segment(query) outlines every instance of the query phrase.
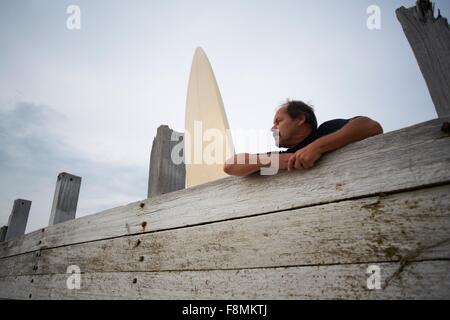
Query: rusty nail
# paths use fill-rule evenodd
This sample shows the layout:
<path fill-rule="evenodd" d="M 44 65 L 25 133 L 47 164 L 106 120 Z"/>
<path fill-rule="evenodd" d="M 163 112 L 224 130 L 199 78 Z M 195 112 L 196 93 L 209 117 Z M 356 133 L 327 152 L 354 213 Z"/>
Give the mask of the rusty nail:
<path fill-rule="evenodd" d="M 445 121 L 442 126 L 441 130 L 446 133 L 450 133 L 450 123 L 446 121 Z"/>
<path fill-rule="evenodd" d="M 135 248 L 139 246 L 141 244 L 141 240 L 137 239 L 139 240 L 136 241 Z"/>

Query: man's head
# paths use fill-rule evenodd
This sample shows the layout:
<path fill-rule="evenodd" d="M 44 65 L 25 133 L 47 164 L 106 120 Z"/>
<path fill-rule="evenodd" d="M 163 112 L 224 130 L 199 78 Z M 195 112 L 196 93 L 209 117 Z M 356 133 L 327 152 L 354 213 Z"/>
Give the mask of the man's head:
<path fill-rule="evenodd" d="M 313 130 L 317 129 L 317 120 L 312 107 L 301 101 L 289 101 L 288 99 L 287 103 L 283 104 L 276 113 L 274 119 L 274 126 L 272 127 L 272 131 L 276 140 L 277 147 L 289 148 L 294 146 L 304 140 Z M 277 135 L 279 139 L 277 140 Z"/>

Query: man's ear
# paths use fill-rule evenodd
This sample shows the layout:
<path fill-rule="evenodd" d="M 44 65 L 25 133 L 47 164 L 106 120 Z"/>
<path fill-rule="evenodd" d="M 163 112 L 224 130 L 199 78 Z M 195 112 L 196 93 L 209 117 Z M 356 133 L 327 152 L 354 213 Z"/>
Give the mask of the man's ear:
<path fill-rule="evenodd" d="M 303 113 L 297 120 L 297 126 L 299 127 L 303 125 L 305 122 L 306 124 L 306 117 Z"/>

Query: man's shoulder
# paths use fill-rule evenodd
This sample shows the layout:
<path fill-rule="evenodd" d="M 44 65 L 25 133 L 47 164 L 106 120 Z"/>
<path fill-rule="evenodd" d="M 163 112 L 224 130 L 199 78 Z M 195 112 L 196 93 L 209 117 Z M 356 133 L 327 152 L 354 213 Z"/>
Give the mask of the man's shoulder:
<path fill-rule="evenodd" d="M 352 118 L 346 119 L 333 119 L 325 122 L 320 125 L 317 129 L 318 133 L 322 135 L 328 134 L 337 131 L 343 127 L 352 120 L 361 116 L 357 116 Z"/>

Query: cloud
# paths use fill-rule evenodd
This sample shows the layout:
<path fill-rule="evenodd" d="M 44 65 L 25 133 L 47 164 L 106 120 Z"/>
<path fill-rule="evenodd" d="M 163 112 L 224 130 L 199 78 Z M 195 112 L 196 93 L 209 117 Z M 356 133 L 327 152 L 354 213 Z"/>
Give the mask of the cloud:
<path fill-rule="evenodd" d="M 2 166 L 1 171 L 7 169 L 34 169 L 36 164 L 55 162 L 61 159 L 60 155 L 63 147 L 56 135 L 57 127 L 49 127 L 66 120 L 63 115 L 44 105 L 36 105 L 28 103 L 17 103 L 14 108 L 10 110 L 0 111 L 0 144 L 2 147 L 0 151 L 0 163 Z"/>
<path fill-rule="evenodd" d="M 25 102 L 21 102 L 10 108 L 0 107 L 0 224 L 6 224 L 12 207 L 13 201 L 18 198 L 23 198 L 33 201 L 27 228 L 28 232 L 47 226 L 48 222 L 57 175 L 61 172 L 68 172 L 82 177 L 82 182 L 77 212 L 78 217 L 114 207 L 145 198 L 148 178 L 148 168 L 144 166 L 105 163 L 85 156 L 80 157 L 76 149 L 66 142 L 65 128 L 69 121 L 65 116 L 49 106 Z"/>

